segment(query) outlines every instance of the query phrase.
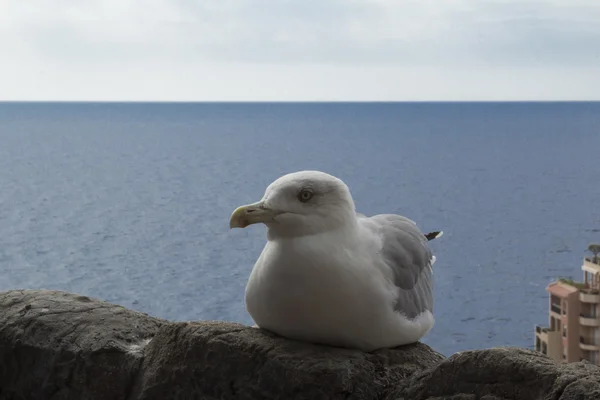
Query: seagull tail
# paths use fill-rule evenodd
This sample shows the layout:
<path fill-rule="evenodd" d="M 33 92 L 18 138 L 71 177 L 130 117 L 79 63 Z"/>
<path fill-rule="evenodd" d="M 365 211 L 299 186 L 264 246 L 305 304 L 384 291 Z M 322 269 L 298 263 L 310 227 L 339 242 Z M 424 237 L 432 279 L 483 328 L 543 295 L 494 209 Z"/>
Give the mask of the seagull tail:
<path fill-rule="evenodd" d="M 435 231 L 433 232 L 432 232 L 425 234 L 426 239 L 429 241 L 436 239 L 442 236 L 443 235 L 443 231 Z"/>

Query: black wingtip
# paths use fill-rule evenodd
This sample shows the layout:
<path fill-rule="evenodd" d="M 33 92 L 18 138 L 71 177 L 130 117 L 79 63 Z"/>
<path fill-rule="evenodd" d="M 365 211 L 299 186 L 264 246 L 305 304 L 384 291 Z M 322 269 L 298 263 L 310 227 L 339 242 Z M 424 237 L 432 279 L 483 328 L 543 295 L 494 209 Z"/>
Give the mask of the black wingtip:
<path fill-rule="evenodd" d="M 425 234 L 426 239 L 429 241 L 436 239 L 442 236 L 443 235 L 443 231 L 435 231 L 433 232 L 432 232 Z"/>

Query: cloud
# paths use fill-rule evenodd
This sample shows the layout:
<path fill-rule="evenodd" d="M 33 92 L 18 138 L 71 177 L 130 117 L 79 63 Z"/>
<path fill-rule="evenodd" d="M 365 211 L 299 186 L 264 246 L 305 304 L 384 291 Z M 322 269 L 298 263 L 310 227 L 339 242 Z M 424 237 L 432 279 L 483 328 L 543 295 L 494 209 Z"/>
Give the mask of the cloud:
<path fill-rule="evenodd" d="M 169 70 L 185 71 L 186 80 L 200 80 L 193 72 L 219 76 L 216 80 L 226 81 L 225 72 L 247 75 L 242 71 L 256 71 L 255 77 L 262 76 L 262 71 L 270 71 L 271 76 L 286 76 L 294 70 L 298 80 L 305 81 L 319 69 L 325 76 L 332 67 L 354 76 L 385 72 L 401 71 L 411 76 L 416 72 L 418 82 L 438 81 L 452 71 L 471 70 L 473 76 L 485 76 L 484 70 L 554 71 L 555 75 L 600 69 L 600 4 L 595 0 L 527 0 L 523 1 L 461 0 L 452 1 L 430 0 L 207 0 L 202 2 L 187 0 L 104 0 L 48 2 L 40 0 L 4 0 L 0 5 L 0 47 L 4 54 L 11 54 L 11 65 L 0 66 L 0 79 L 6 80 L 8 75 L 23 75 L 18 71 L 51 71 L 52 75 L 63 75 L 67 69 L 83 83 L 92 72 L 109 80 L 108 71 L 114 71 L 114 79 L 143 68 L 157 89 Z M 364 87 L 360 82 L 349 82 L 356 87 Z M 363 82 L 373 80 L 363 77 Z"/>

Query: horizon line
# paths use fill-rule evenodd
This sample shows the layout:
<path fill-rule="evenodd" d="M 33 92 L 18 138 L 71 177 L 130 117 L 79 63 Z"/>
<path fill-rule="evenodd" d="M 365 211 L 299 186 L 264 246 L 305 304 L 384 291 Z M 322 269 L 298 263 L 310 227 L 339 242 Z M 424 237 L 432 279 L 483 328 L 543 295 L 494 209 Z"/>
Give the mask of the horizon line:
<path fill-rule="evenodd" d="M 271 104 L 275 103 L 290 104 L 347 103 L 412 103 L 410 104 L 421 103 L 425 104 L 430 103 L 453 103 L 457 104 L 462 103 L 527 103 L 600 103 L 600 98 L 593 100 L 0 100 L 0 104 L 15 103 L 77 103 L 100 104 L 115 104 L 138 103 L 159 104 L 212 104 L 218 103 L 229 104 L 256 104 L 267 103 Z"/>

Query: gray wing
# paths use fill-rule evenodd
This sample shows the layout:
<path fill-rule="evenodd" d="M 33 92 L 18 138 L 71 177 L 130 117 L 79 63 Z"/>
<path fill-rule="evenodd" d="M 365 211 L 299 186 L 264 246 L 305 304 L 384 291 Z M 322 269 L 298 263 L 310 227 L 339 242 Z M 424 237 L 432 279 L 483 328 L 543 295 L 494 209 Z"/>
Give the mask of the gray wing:
<path fill-rule="evenodd" d="M 395 309 L 410 318 L 414 318 L 426 310 L 433 312 L 433 272 L 431 267 L 433 256 L 428 246 L 428 240 L 412 220 L 398 215 L 382 214 L 369 218 L 363 217 L 358 220 L 374 233 L 380 236 L 382 243 L 380 254 L 385 262 L 393 272 L 394 282 L 398 289 L 398 296 Z"/>

